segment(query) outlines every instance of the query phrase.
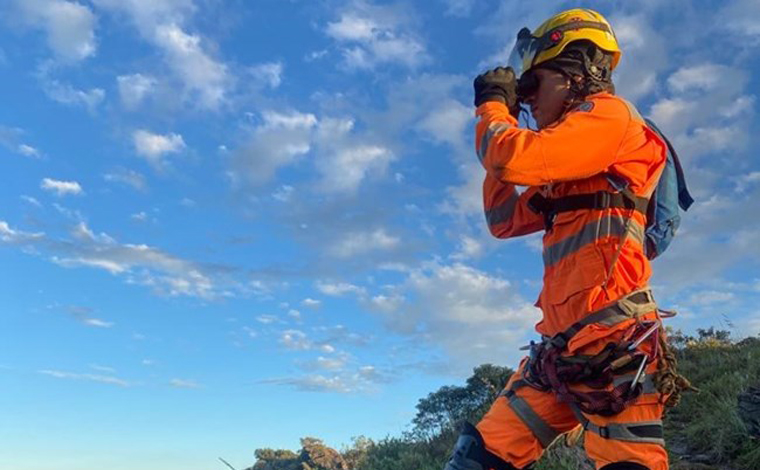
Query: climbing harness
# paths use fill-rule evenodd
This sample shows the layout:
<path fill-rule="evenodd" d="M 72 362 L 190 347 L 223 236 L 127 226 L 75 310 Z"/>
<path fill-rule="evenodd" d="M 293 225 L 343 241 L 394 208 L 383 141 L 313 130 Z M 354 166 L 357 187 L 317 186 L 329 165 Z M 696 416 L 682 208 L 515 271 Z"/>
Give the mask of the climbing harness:
<path fill-rule="evenodd" d="M 675 372 L 675 358 L 665 339 L 661 319 L 672 316 L 673 312 L 659 310 L 649 289 L 642 289 L 625 296 L 613 304 L 588 315 L 564 331 L 550 337 L 544 336 L 541 342 L 532 342 L 522 349 L 529 349 L 529 358 L 523 369 L 523 377 L 515 381 L 500 394 L 509 400 L 510 406 L 544 446 L 548 446 L 560 433 L 550 427 L 515 391 L 526 386 L 542 391 L 555 393 L 560 401 L 567 403 L 585 429 L 610 439 L 663 444 L 661 421 L 627 423 L 612 423 L 605 426 L 599 426 L 591 422 L 585 415 L 612 416 L 618 414 L 643 394 L 658 394 L 668 397 L 665 406 L 675 406 L 682 391 L 691 388 L 689 381 Z M 567 356 L 562 355 L 571 339 L 586 326 L 596 323 L 610 327 L 631 319 L 637 320 L 624 331 L 621 338 L 604 346 L 601 351 L 592 356 L 583 355 Z M 658 360 L 657 374 L 645 374 L 646 365 Z M 593 390 L 583 392 L 572 389 L 571 385 L 584 385 Z M 652 320 L 642 318 L 651 312 L 657 312 L 657 318 Z"/>

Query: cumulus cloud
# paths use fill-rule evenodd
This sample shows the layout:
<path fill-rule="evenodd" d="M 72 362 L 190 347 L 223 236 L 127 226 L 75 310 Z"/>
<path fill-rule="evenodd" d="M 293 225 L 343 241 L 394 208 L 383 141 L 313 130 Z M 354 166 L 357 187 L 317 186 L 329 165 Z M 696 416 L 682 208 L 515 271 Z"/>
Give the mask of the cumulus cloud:
<path fill-rule="evenodd" d="M 26 23 L 44 31 L 47 37 L 48 46 L 54 54 L 57 59 L 63 62 L 78 62 L 95 54 L 97 47 L 95 32 L 97 19 L 89 7 L 78 2 L 62 0 L 13 0 L 21 12 Z"/>
<path fill-rule="evenodd" d="M 284 67 L 281 62 L 272 62 L 270 63 L 263 63 L 249 68 L 249 74 L 256 84 L 274 89 L 278 88 L 282 82 L 282 78 Z"/>
<path fill-rule="evenodd" d="M 390 235 L 384 229 L 380 228 L 371 231 L 355 232 L 347 234 L 337 241 L 330 250 L 331 255 L 341 258 L 349 258 L 377 251 L 387 251 L 398 247 L 401 241 L 399 237 Z"/>
<path fill-rule="evenodd" d="M 74 181 L 66 181 L 56 180 L 49 178 L 45 178 L 41 181 L 40 188 L 55 193 L 58 197 L 69 195 L 79 195 L 83 193 L 82 188 L 78 182 Z"/>
<path fill-rule="evenodd" d="M 388 7 L 371 5 L 367 3 L 356 3 L 348 10 L 342 13 L 338 19 L 328 23 L 325 30 L 326 34 L 338 42 L 343 58 L 343 64 L 350 69 L 371 69 L 383 64 L 397 64 L 413 68 L 425 63 L 429 60 L 425 45 L 409 24 L 410 13 Z"/>
<path fill-rule="evenodd" d="M 335 153 L 329 153 L 323 158 L 319 160 L 319 169 L 323 176 L 321 187 L 325 190 L 333 192 L 349 192 L 356 191 L 360 185 L 370 174 L 384 175 L 391 161 L 395 160 L 395 155 L 388 149 L 380 146 L 370 145 L 358 145 L 336 150 Z"/>
<path fill-rule="evenodd" d="M 229 80 L 227 66 L 209 56 L 202 48 L 200 36 L 187 33 L 176 24 L 159 25 L 155 33 L 155 42 L 165 53 L 168 63 L 190 91 L 197 95 L 202 106 L 208 108 L 218 108 L 224 101 L 227 84 Z"/>
<path fill-rule="evenodd" d="M 105 91 L 100 88 L 91 88 L 87 90 L 78 89 L 69 84 L 63 83 L 57 80 L 48 78 L 46 73 L 42 75 L 43 85 L 43 90 L 49 98 L 57 102 L 65 105 L 80 106 L 85 107 L 89 112 L 94 112 L 105 99 L 106 95 Z"/>
<path fill-rule="evenodd" d="M 247 142 L 235 151 L 233 155 L 233 164 L 249 184 L 260 185 L 270 180 L 274 176 L 278 169 L 296 162 L 298 158 L 308 153 L 312 147 L 311 131 L 317 124 L 317 118 L 313 114 L 294 112 L 284 113 L 272 111 L 267 111 L 262 114 L 263 124 L 251 131 Z"/>
<path fill-rule="evenodd" d="M 159 167 L 164 164 L 163 158 L 169 154 L 178 153 L 185 149 L 186 145 L 182 136 L 178 134 L 172 133 L 165 135 L 155 134 L 145 130 L 138 130 L 133 133 L 133 141 L 137 154 L 147 159 L 154 166 Z"/>
<path fill-rule="evenodd" d="M 125 108 L 132 110 L 140 106 L 144 99 L 152 93 L 156 86 L 157 82 L 155 78 L 137 73 L 137 74 L 118 76 L 117 81 L 118 88 L 121 100 Z"/>
<path fill-rule="evenodd" d="M 625 51 L 620 63 L 613 76 L 617 92 L 634 103 L 647 96 L 654 91 L 660 74 L 664 72 L 672 62 L 668 60 L 666 41 L 660 31 L 656 30 L 654 25 L 648 17 L 642 14 L 633 15 L 614 15 L 610 19 L 621 48 Z"/>
<path fill-rule="evenodd" d="M 239 178 L 255 187 L 270 181 L 280 169 L 299 163 L 302 157 L 308 154 L 314 155 L 313 163 L 319 176 L 315 186 L 321 191 L 327 193 L 351 193 L 357 191 L 365 181 L 382 177 L 396 157 L 391 150 L 354 132 L 354 123 L 352 119 L 325 118 L 319 119 L 314 114 L 295 111 L 283 112 L 270 110 L 261 113 L 262 123 L 250 130 L 245 143 L 238 147 L 233 153 L 231 163 L 235 170 L 233 182 L 237 182 Z M 278 200 L 288 199 L 292 193 L 292 187 L 286 185 L 273 195 Z"/>
<path fill-rule="evenodd" d="M 379 306 L 377 310 L 391 331 L 440 347 L 449 356 L 452 367 L 461 371 L 475 363 L 503 363 L 507 357 L 517 359 L 519 342 L 526 336 L 540 317 L 539 311 L 520 297 L 508 281 L 460 263 L 450 265 L 432 264 L 410 272 L 405 282 L 395 288 L 396 299 L 391 301 L 385 296 L 372 299 Z"/>
<path fill-rule="evenodd" d="M 281 345 L 287 349 L 300 351 L 301 350 L 311 350 L 314 344 L 310 341 L 305 333 L 299 330 L 290 330 L 286 330 L 282 332 L 279 341 Z"/>
<path fill-rule="evenodd" d="M 210 54 L 203 38 L 198 34 L 189 33 L 185 25 L 196 9 L 192 0 L 125 1 L 119 0 L 93 0 L 98 7 L 111 11 L 128 15 L 134 23 L 143 38 L 157 48 L 161 53 L 167 66 L 174 76 L 183 86 L 186 100 L 195 104 L 204 109 L 219 109 L 226 101 L 226 95 L 234 80 L 227 65 Z"/>

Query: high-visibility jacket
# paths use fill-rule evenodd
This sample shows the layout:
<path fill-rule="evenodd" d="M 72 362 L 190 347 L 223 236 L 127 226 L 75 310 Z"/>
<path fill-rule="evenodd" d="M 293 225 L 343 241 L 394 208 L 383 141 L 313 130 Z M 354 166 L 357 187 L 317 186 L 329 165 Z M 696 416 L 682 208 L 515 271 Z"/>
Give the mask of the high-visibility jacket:
<path fill-rule="evenodd" d="M 528 200 L 538 192 L 549 198 L 616 190 L 609 181 L 608 174 L 621 177 L 636 196 L 650 197 L 666 162 L 666 145 L 645 123 L 633 106 L 623 99 L 608 93 L 592 95 L 553 125 L 538 131 L 521 128 L 503 103 L 488 101 L 477 108 L 476 151 L 486 172 L 483 190 L 485 214 L 491 234 L 502 239 L 544 230 L 544 217 L 528 208 Z M 651 275 L 651 268 L 643 247 L 645 214 L 624 208 L 611 208 L 598 210 L 585 209 L 559 213 L 543 239 L 544 283 L 537 303 L 544 315 L 536 327 L 539 333 L 550 336 L 563 331 L 590 312 L 597 310 L 633 291 L 645 287 Z M 515 186 L 528 186 L 521 194 Z M 570 350 L 582 345 L 570 345 Z"/>

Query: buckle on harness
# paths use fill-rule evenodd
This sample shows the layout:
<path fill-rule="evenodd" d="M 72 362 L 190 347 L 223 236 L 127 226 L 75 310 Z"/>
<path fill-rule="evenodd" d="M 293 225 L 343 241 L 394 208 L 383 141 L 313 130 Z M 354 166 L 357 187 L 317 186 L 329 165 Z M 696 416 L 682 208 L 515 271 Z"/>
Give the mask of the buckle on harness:
<path fill-rule="evenodd" d="M 610 207 L 611 193 L 604 191 L 600 191 L 595 193 L 595 205 L 597 209 L 604 209 Z"/>
<path fill-rule="evenodd" d="M 555 335 L 548 341 L 548 345 L 551 347 L 557 348 L 561 350 L 566 347 L 570 339 L 566 336 L 564 332 L 560 332 Z"/>

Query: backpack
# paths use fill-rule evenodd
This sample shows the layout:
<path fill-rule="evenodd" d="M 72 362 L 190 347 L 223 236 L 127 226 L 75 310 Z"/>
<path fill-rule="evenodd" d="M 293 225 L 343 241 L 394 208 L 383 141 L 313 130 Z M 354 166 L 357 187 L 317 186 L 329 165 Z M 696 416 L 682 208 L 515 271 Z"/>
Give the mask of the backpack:
<path fill-rule="evenodd" d="M 650 260 L 654 259 L 667 249 L 676 233 L 681 221 L 680 210 L 687 211 L 694 202 L 687 188 L 684 173 L 677 154 L 671 143 L 650 119 L 645 119 L 647 126 L 659 136 L 667 146 L 667 158 L 666 163 L 657 185 L 649 201 L 647 212 L 647 222 L 645 232 L 645 254 Z"/>

